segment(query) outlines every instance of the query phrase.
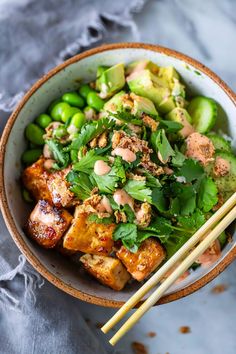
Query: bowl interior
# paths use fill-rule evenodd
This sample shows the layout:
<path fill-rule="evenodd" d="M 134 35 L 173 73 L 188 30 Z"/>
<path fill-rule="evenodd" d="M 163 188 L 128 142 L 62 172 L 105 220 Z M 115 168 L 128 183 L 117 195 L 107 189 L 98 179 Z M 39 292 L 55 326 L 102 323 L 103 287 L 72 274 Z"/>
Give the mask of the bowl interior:
<path fill-rule="evenodd" d="M 236 136 L 236 119 L 235 121 L 236 108 L 234 104 L 226 93 L 210 78 L 195 68 L 190 64 L 161 52 L 138 48 L 117 48 L 119 49 L 107 50 L 84 58 L 67 66 L 52 76 L 35 91 L 26 102 L 20 111 L 10 133 L 6 146 L 6 151 L 4 161 L 4 179 L 8 205 L 17 230 L 25 245 L 25 249 L 29 249 L 32 254 L 38 259 L 44 269 L 51 273 L 53 277 L 51 280 L 59 279 L 65 284 L 87 295 L 96 298 L 101 298 L 105 300 L 118 301 L 126 301 L 136 290 L 139 285 L 136 283 L 127 286 L 123 292 L 116 292 L 101 285 L 84 273 L 79 264 L 77 256 L 70 260 L 52 251 L 48 251 L 41 248 L 27 238 L 22 230 L 24 224 L 29 213 L 29 206 L 22 200 L 19 182 L 21 171 L 21 166 L 20 157 L 26 146 L 23 136 L 26 125 L 34 119 L 37 115 L 46 110 L 50 102 L 54 99 L 58 97 L 63 93 L 77 88 L 79 81 L 89 81 L 94 79 L 96 74 L 96 69 L 98 65 L 111 65 L 121 62 L 128 63 L 135 60 L 142 59 L 149 59 L 161 66 L 167 66 L 171 65 L 175 67 L 182 77 L 188 89 L 191 94 L 202 94 L 213 98 L 221 105 L 217 125 L 223 132 L 228 134 L 232 137 Z M 211 270 L 216 264 L 208 268 L 204 268 L 200 267 L 182 282 L 177 285 L 172 286 L 168 293 L 172 293 L 193 283 Z M 233 246 L 233 242 L 224 248 L 221 261 L 227 254 Z"/>

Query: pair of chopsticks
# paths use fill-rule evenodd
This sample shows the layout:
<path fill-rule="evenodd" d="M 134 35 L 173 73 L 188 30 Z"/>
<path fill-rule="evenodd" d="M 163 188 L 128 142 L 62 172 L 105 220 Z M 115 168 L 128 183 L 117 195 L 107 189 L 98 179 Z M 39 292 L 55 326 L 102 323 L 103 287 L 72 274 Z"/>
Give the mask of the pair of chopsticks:
<path fill-rule="evenodd" d="M 111 345 L 115 345 L 127 331 L 131 329 L 137 322 L 162 296 L 166 291 L 205 251 L 219 236 L 236 218 L 236 191 L 217 212 L 183 245 L 158 271 L 117 311 L 117 313 L 100 329 L 105 333 L 109 332 L 144 296 L 156 286 L 167 272 L 176 267 L 174 271 L 170 274 L 136 311 L 131 316 L 121 327 L 113 337 L 109 341 Z"/>

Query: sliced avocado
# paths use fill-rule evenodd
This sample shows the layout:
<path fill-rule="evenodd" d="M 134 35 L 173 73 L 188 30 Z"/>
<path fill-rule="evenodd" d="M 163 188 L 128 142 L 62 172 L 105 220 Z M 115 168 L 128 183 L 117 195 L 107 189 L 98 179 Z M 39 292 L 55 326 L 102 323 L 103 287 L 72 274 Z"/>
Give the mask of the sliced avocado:
<path fill-rule="evenodd" d="M 130 96 L 133 100 L 133 107 L 131 111 L 131 113 L 135 115 L 140 116 L 144 113 L 152 115 L 158 115 L 158 113 L 153 103 L 150 99 L 143 97 L 137 95 L 133 93 L 131 93 Z"/>
<path fill-rule="evenodd" d="M 185 86 L 183 84 L 182 85 L 178 79 L 174 78 L 173 81 L 174 82 L 170 84 L 172 88 L 172 92 L 171 92 L 174 97 L 178 97 L 179 96 L 185 98 Z"/>
<path fill-rule="evenodd" d="M 158 110 L 160 104 L 164 98 L 170 96 L 170 91 L 169 86 L 167 81 L 161 79 L 156 76 L 149 70 L 143 70 L 139 72 L 136 72 L 127 77 L 127 82 L 129 87 L 131 91 L 138 95 L 145 97 L 151 100 L 155 105 Z"/>
<path fill-rule="evenodd" d="M 163 113 L 167 113 L 171 111 L 176 107 L 175 102 L 173 96 L 170 96 L 165 98 L 160 102 L 159 106 L 159 110 Z"/>
<path fill-rule="evenodd" d="M 165 116 L 167 120 L 175 121 L 180 123 L 184 126 L 183 127 L 177 134 L 182 137 L 184 138 L 188 136 L 190 134 L 194 132 L 194 130 L 191 124 L 192 122 L 192 120 L 190 116 L 186 110 L 184 108 L 176 107 Z"/>
<path fill-rule="evenodd" d="M 98 66 L 97 71 L 96 77 L 99 78 L 102 74 L 102 73 L 108 69 L 109 69 L 109 66 Z"/>
<path fill-rule="evenodd" d="M 141 71 L 146 69 L 151 71 L 154 74 L 158 74 L 160 68 L 156 64 L 149 60 L 139 60 L 141 61 L 136 61 L 131 63 L 127 65 L 126 70 L 126 74 L 129 75 L 134 72 L 136 72 Z"/>
<path fill-rule="evenodd" d="M 120 64 L 115 65 L 106 70 L 102 72 L 100 76 L 96 81 L 96 89 L 100 92 L 100 96 L 103 98 L 107 98 L 111 96 L 118 91 L 122 89 L 125 84 L 124 64 L 120 63 Z"/>
<path fill-rule="evenodd" d="M 220 193 L 221 192 L 224 196 L 224 193 L 231 192 L 235 192 L 236 190 L 236 156 L 231 153 L 224 151 L 219 151 L 221 152 L 216 152 L 215 156 L 217 157 L 218 156 L 226 160 L 230 163 L 230 172 L 226 176 L 218 177 L 213 176 L 215 182 Z"/>
<path fill-rule="evenodd" d="M 159 77 L 171 82 L 174 78 L 178 80 L 180 79 L 179 75 L 175 69 L 173 68 L 175 67 L 170 66 L 168 67 L 160 67 L 158 74 Z"/>
<path fill-rule="evenodd" d="M 123 99 L 126 94 L 125 91 L 121 91 L 116 94 L 109 100 L 106 102 L 103 108 L 104 110 L 109 112 L 116 113 L 117 111 L 121 111 L 123 107 Z"/>
<path fill-rule="evenodd" d="M 223 151 L 231 152 L 232 154 L 232 149 L 229 141 L 228 141 L 221 136 L 215 133 L 211 132 L 212 133 L 207 134 L 208 137 L 212 142 L 214 146 L 216 151 L 218 150 Z"/>

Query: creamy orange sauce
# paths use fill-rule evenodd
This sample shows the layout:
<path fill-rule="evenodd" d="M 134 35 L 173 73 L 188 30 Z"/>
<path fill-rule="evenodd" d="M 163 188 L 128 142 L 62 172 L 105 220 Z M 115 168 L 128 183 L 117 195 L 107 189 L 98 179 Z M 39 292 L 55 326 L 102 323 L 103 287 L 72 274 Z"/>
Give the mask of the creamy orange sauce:
<path fill-rule="evenodd" d="M 129 205 L 132 210 L 134 207 L 134 201 L 132 197 L 125 191 L 123 189 L 119 189 L 114 193 L 113 197 L 114 201 L 119 205 L 121 205 L 123 206 L 127 204 Z"/>
<path fill-rule="evenodd" d="M 100 212 L 106 212 L 110 214 L 112 214 L 112 210 L 113 211 L 111 207 L 109 199 L 105 196 L 104 195 L 101 201 L 97 207 L 97 210 Z"/>
<path fill-rule="evenodd" d="M 105 175 L 110 172 L 111 168 L 105 161 L 101 160 L 97 160 L 94 165 L 94 172 L 95 174 L 100 176 Z"/>
<path fill-rule="evenodd" d="M 47 170 L 49 170 L 53 168 L 53 164 L 55 163 L 55 160 L 51 159 L 47 159 L 44 163 L 44 168 Z"/>
<path fill-rule="evenodd" d="M 186 148 L 187 146 L 186 155 L 187 157 L 192 158 L 197 160 L 204 165 L 207 165 L 209 162 L 213 161 L 213 156 L 215 151 L 214 146 L 210 139 L 207 137 L 199 133 L 196 132 L 189 135 L 186 141 Z"/>
<path fill-rule="evenodd" d="M 112 156 L 113 155 L 121 156 L 123 160 L 129 163 L 134 162 L 136 160 L 136 156 L 135 153 L 130 150 L 131 149 L 125 148 L 120 148 L 119 147 L 115 148 L 112 152 Z"/>
<path fill-rule="evenodd" d="M 53 155 L 50 149 L 49 150 L 49 146 L 46 144 L 45 143 L 43 150 L 43 154 L 45 158 L 49 159 L 53 157 Z"/>
<path fill-rule="evenodd" d="M 214 263 L 219 259 L 221 255 L 221 251 L 220 244 L 218 240 L 217 240 L 198 258 L 197 262 L 201 264 L 203 266 L 207 267 Z"/>

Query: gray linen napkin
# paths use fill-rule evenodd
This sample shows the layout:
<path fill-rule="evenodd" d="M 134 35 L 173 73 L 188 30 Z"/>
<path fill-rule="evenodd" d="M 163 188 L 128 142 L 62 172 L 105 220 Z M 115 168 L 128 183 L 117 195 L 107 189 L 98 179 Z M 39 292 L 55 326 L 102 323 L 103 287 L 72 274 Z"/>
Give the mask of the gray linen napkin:
<path fill-rule="evenodd" d="M 115 40 L 118 33 L 123 29 L 132 31 L 134 40 L 138 40 L 138 32 L 132 14 L 139 11 L 147 0 L 121 0 L 117 1 L 101 0 L 69 0 L 65 1 L 47 0 L 0 0 L 0 109 L 2 118 L 0 127 L 1 131 L 8 116 L 28 87 L 44 73 L 57 64 L 79 52 L 103 41 L 109 42 Z M 8 232 L 1 217 L 0 222 L 0 352 L 4 354 L 31 354 L 35 353 L 46 354 L 103 354 L 108 353 L 91 331 L 79 312 L 77 300 L 62 292 L 43 280 L 39 274 L 29 265 L 17 249 Z"/>

